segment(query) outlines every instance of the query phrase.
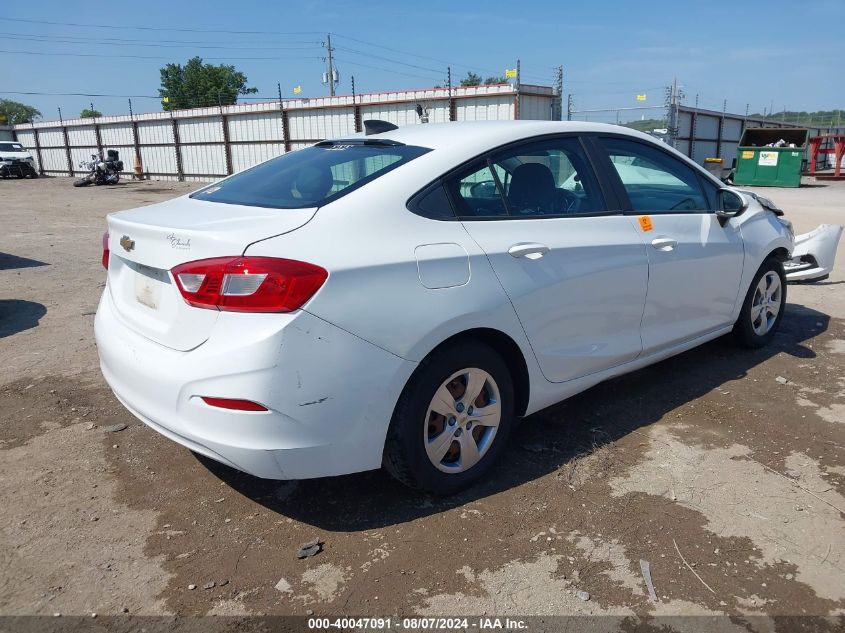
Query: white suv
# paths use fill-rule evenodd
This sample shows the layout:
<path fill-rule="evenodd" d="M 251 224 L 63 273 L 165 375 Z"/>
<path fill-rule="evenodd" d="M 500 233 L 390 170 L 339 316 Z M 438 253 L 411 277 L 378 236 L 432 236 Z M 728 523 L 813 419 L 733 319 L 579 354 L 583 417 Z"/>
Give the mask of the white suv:
<path fill-rule="evenodd" d="M 37 178 L 38 174 L 33 156 L 27 151 L 23 147 L 20 143 L 11 141 L 0 141 L 0 177 L 6 178 L 11 176 L 15 176 L 19 178 L 28 177 Z"/>

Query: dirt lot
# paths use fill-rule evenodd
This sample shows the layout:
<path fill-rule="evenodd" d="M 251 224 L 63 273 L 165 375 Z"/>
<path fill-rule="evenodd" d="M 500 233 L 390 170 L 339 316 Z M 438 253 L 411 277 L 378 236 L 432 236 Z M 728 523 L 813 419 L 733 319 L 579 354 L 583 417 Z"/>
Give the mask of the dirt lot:
<path fill-rule="evenodd" d="M 140 424 L 116 402 L 100 376 L 91 326 L 104 281 L 100 240 L 107 212 L 164 200 L 197 187 L 183 183 L 132 182 L 113 188 L 73 189 L 67 179 L 1 182 L 0 292 L 0 614 L 277 614 L 358 615 L 467 614 L 655 616 L 727 614 L 717 630 L 795 630 L 778 616 L 814 616 L 813 629 L 845 627 L 845 252 L 828 282 L 789 287 L 789 307 L 773 346 L 756 352 L 739 351 L 721 340 L 596 388 L 525 420 L 491 481 L 456 498 L 438 499 L 414 495 L 380 472 L 321 480 L 283 483 L 255 479 L 198 458 Z M 845 219 L 845 183 L 765 192 L 782 205 L 799 231 Z M 314 537 L 325 542 L 323 553 L 298 561 L 297 546 Z M 649 561 L 658 603 L 649 602 L 640 560 Z"/>

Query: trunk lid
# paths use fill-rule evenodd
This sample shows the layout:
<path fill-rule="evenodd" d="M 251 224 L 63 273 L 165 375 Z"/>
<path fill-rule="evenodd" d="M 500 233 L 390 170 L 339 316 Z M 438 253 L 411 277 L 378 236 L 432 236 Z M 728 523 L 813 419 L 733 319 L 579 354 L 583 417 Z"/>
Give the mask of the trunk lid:
<path fill-rule="evenodd" d="M 250 243 L 293 231 L 307 223 L 316 212 L 316 208 L 298 209 L 277 209 L 208 202 L 182 197 L 161 204 L 110 214 L 107 219 L 109 234 L 109 252 L 108 290 L 118 316 L 127 326 L 142 335 L 166 347 L 183 351 L 192 350 L 206 341 L 219 315 L 219 311 L 193 307 L 187 304 L 176 286 L 170 271 L 175 265 L 207 258 L 241 255 Z"/>

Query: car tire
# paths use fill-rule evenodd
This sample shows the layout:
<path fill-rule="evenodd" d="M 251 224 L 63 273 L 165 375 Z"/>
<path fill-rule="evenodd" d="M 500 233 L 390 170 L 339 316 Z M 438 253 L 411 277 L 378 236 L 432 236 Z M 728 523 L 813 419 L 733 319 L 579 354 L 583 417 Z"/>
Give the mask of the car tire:
<path fill-rule="evenodd" d="M 746 294 L 739 316 L 733 328 L 733 335 L 736 343 L 747 348 L 759 348 L 769 343 L 776 334 L 785 310 L 786 296 L 786 279 L 782 263 L 771 257 L 765 260 L 755 275 Z"/>
<path fill-rule="evenodd" d="M 503 359 L 490 347 L 479 341 L 467 340 L 435 350 L 422 361 L 404 388 L 395 408 L 386 439 L 383 462 L 386 469 L 398 480 L 411 488 L 439 495 L 453 494 L 470 486 L 487 474 L 506 444 L 515 421 L 515 397 L 512 377 Z"/>

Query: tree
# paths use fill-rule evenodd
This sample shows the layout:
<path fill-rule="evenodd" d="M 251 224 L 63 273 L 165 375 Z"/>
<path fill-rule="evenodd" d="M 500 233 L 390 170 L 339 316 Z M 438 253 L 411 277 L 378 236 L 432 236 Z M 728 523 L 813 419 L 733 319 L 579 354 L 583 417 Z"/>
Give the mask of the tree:
<path fill-rule="evenodd" d="M 471 71 L 468 71 L 466 77 L 460 80 L 460 86 L 476 86 L 481 85 L 482 80 L 481 76 Z"/>
<path fill-rule="evenodd" d="M 101 112 L 95 109 L 89 108 L 84 108 L 80 114 L 80 118 L 97 118 L 103 116 Z"/>
<path fill-rule="evenodd" d="M 503 77 L 489 76 L 482 81 L 482 77 L 472 71 L 468 71 L 466 77 L 460 80 L 460 86 L 470 86 L 489 85 L 507 83 L 507 79 Z"/>
<path fill-rule="evenodd" d="M 230 65 L 221 65 L 205 64 L 200 57 L 194 57 L 184 65 L 171 63 L 160 69 L 161 85 L 159 92 L 164 110 L 173 110 L 183 108 L 236 104 L 238 95 L 257 93 L 257 88 L 247 87 L 247 77 Z"/>
<path fill-rule="evenodd" d="M 41 117 L 41 112 L 37 109 L 31 106 L 11 100 L 5 99 L 0 99 L 0 124 L 12 125 L 31 122 L 36 118 Z"/>

